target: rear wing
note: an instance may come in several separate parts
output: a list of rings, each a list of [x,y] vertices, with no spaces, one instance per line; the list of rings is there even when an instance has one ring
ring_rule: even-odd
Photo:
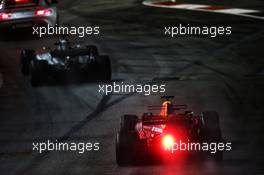
[[[189,107],[186,105],[173,105],[173,109],[175,110],[179,110],[186,109]],[[148,106],[148,110],[152,111],[155,110],[162,110],[163,107],[161,106]]]
[[[158,125],[165,124],[167,121],[168,120],[160,116],[158,116],[150,115],[152,116],[148,115],[143,115],[142,120],[142,124],[145,125]]]

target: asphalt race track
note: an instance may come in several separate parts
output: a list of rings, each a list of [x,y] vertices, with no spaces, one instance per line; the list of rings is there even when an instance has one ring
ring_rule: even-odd
[[[8,36],[1,36],[0,43],[0,175],[70,175],[74,174],[105,175],[200,175],[257,175],[264,174],[264,153],[263,148],[264,118],[264,61],[263,57],[264,21],[260,20],[237,16],[142,6],[141,1],[125,0],[121,1],[113,0],[94,0],[88,1],[74,0],[65,0],[59,4],[60,10],[60,23],[64,25],[83,25],[100,26],[101,30],[100,36],[87,37],[83,38],[71,37],[75,41],[97,45],[102,53],[109,54],[112,61],[114,81],[132,83],[140,83],[153,82],[166,84],[166,94],[175,96],[175,101],[180,104],[188,104],[191,109],[198,113],[207,110],[217,110],[220,116],[222,132],[225,140],[233,143],[233,150],[224,153],[224,159],[222,163],[207,162],[190,162],[181,164],[122,167],[118,167],[115,161],[115,135],[118,128],[120,117],[125,114],[135,114],[140,115],[147,110],[147,105],[160,105],[160,94],[146,96],[137,94],[115,95],[104,96],[98,93],[98,84],[94,82],[81,84],[55,85],[48,85],[40,87],[31,87],[29,80],[21,75],[19,68],[19,56],[21,48],[39,48],[46,45],[51,45],[58,37],[35,38],[21,31],[14,32]],[[32,151],[32,142],[40,142],[49,139],[57,139],[61,141],[82,141],[101,142],[100,150],[81,154],[74,152],[47,152],[40,154]],[[232,35],[213,38],[197,36],[182,36],[171,38],[164,35],[164,26],[174,26],[180,24],[215,26],[214,25],[232,26]],[[222,4],[237,7],[264,10],[264,3],[256,0],[252,1],[237,0],[230,2],[224,0]],[[203,4],[214,3],[206,0]],[[217,1],[216,6],[222,3]]]

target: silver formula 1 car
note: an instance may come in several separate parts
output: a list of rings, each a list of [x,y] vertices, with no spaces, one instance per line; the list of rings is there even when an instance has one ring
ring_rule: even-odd
[[[36,86],[40,85],[50,79],[55,78],[56,79],[74,77],[74,79],[92,79],[98,81],[111,81],[111,65],[109,57],[105,56],[99,55],[97,47],[93,45],[89,45],[71,44],[68,39],[62,38],[54,45],[57,46],[53,49],[44,47],[38,50],[31,50],[27,49],[21,51],[21,70],[24,76],[29,76],[32,86]]]
[[[9,28],[26,28],[34,26],[47,26],[47,25],[51,26],[55,26],[58,22],[58,11],[56,6],[57,2],[57,0],[0,0],[0,28],[8,29]]]

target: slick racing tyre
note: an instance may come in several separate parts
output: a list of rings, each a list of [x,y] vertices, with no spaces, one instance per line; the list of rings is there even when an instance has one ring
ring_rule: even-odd
[[[129,132],[120,131],[116,136],[116,161],[119,166],[123,166],[134,165],[136,164],[138,160],[136,159],[140,156],[136,156],[137,154],[136,147],[138,143],[138,139],[137,132],[133,131]]]
[[[40,86],[45,80],[46,75],[47,71],[47,62],[45,61],[36,61],[32,60],[30,66],[31,71],[31,75],[30,79],[32,87],[33,86]]]
[[[133,149],[137,146],[138,136],[136,131],[135,128],[137,121],[138,117],[134,115],[125,115],[121,117],[120,128],[120,130],[116,136],[116,161],[119,166],[123,166],[128,165],[135,163],[135,154],[136,156],[135,149]]]
[[[20,61],[21,71],[24,76],[25,76],[29,75],[30,69],[30,63],[35,54],[33,50],[22,50],[20,56]]]
[[[135,131],[135,128],[138,118],[136,115],[125,115],[121,117],[120,126],[120,131],[125,132],[131,131]]]
[[[204,126],[203,130],[205,138],[203,140],[209,143],[217,143],[222,142],[222,136],[220,126],[219,117],[217,112],[215,111],[207,111],[202,113],[203,120]],[[217,161],[222,161],[223,157],[223,153],[222,151],[218,151],[214,154],[210,153],[210,157]]]
[[[107,56],[99,56],[98,58],[99,68],[100,73],[99,71],[100,78],[104,81],[111,81],[112,75],[111,67],[111,63],[109,57]]]
[[[129,145],[127,141],[127,135],[123,132],[119,132],[116,136],[116,141],[115,145],[116,151],[116,161],[119,166],[124,166],[129,164],[131,160],[130,161],[130,156],[127,154],[131,153],[129,151]]]

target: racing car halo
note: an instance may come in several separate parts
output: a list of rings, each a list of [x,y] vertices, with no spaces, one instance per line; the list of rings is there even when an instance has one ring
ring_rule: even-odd
[[[49,77],[57,77],[61,78],[71,74],[76,75],[79,77],[84,77],[84,79],[95,78],[100,81],[111,81],[111,63],[109,57],[105,55],[100,55],[96,46],[92,45],[82,45],[78,44],[74,45],[69,42],[69,40],[64,37],[58,41],[60,42],[55,43],[55,48],[53,49],[44,47],[38,50],[33,50],[25,49],[21,51],[21,71],[24,76],[29,76],[32,86],[38,86],[47,81]]]
[[[191,111],[181,111],[188,107],[185,105],[173,105],[172,100],[173,96],[165,96],[161,98],[164,99],[162,106],[149,106],[149,110],[160,110],[160,114],[144,113],[141,118],[135,115],[125,115],[121,117],[120,128],[116,136],[116,161],[119,166],[123,166],[146,162],[160,161],[169,160],[167,158],[175,158],[175,156],[181,157],[182,154],[178,152],[174,155],[167,149],[174,145],[175,140],[179,139],[191,142],[213,142],[218,143],[222,141],[222,136],[217,112],[211,111],[202,112],[201,115],[196,115]],[[205,157],[212,160],[221,161],[223,156],[223,152],[219,151],[214,154],[207,153],[199,157]],[[198,154],[186,151],[184,155],[188,155],[187,158]],[[176,159],[169,159],[174,160]]]

